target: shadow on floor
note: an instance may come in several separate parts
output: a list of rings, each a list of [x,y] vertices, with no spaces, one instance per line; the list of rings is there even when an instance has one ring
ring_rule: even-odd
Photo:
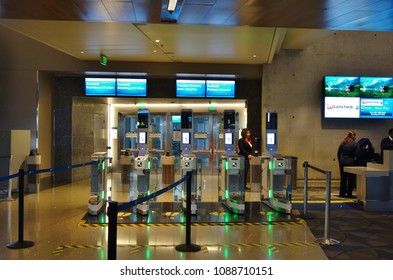
[[[325,236],[325,207],[314,207],[307,210],[307,216],[302,218],[306,221],[308,225],[315,237],[324,240],[328,237],[328,240],[338,240],[340,243],[336,245],[323,245],[321,246],[327,256],[331,260],[393,260],[393,212],[369,212],[362,210],[358,203],[344,203],[335,205],[330,210],[330,221],[328,229],[329,235]]]

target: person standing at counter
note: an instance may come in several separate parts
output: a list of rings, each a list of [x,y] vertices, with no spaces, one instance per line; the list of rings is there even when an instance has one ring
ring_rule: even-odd
[[[352,194],[354,188],[356,183],[356,175],[350,173],[344,172],[344,166],[357,166],[357,159],[359,155],[360,149],[359,145],[356,141],[356,133],[352,131],[349,131],[347,136],[341,142],[338,148],[337,157],[339,161],[340,173],[340,186],[339,197],[355,198]]]
[[[241,135],[242,136],[238,141],[238,154],[243,156],[245,160],[244,167],[244,186],[246,190],[250,190],[251,189],[247,187],[247,183],[248,175],[250,167],[250,159],[253,157],[252,152],[252,143],[250,138],[251,134],[251,131],[247,128],[243,129],[242,128]]]
[[[386,150],[393,150],[393,128],[390,128],[388,132],[388,137],[386,137],[381,140],[380,146],[381,152],[380,157],[382,164],[383,162],[383,151]]]

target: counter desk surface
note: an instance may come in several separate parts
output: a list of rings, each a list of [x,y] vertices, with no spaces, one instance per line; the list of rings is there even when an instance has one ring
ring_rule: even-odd
[[[390,171],[384,165],[380,164],[376,164],[370,163],[367,167],[363,166],[350,166],[344,167],[344,171],[348,173],[356,174],[356,185],[357,197],[359,202],[363,203],[363,209],[367,211],[388,211],[393,210],[393,199],[389,199],[393,193],[393,186],[391,187],[389,183]]]

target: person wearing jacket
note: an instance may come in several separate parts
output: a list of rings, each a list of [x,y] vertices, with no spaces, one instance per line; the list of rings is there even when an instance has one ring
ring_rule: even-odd
[[[356,185],[356,175],[350,173],[344,172],[344,166],[357,166],[357,160],[359,155],[360,149],[358,142],[356,142],[356,133],[352,131],[349,131],[347,136],[341,142],[338,148],[337,157],[339,161],[340,173],[340,186],[339,197],[355,198],[352,194],[353,190]]]
[[[252,143],[250,138],[251,134],[251,132],[249,129],[245,128],[246,129],[242,129],[241,134],[242,137],[238,140],[238,154],[243,156],[245,160],[244,167],[244,186],[246,190],[250,190],[251,189],[247,187],[247,180],[250,167],[250,160],[253,156],[252,151]]]
[[[382,139],[380,144],[380,148],[381,152],[380,155],[381,163],[383,163],[383,154],[384,150],[393,150],[393,128],[390,128],[388,132],[388,136]]]

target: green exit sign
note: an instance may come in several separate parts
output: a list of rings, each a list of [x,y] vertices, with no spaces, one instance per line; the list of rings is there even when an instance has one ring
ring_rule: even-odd
[[[107,56],[103,54],[101,54],[100,59],[100,64],[104,66],[107,66]]]

